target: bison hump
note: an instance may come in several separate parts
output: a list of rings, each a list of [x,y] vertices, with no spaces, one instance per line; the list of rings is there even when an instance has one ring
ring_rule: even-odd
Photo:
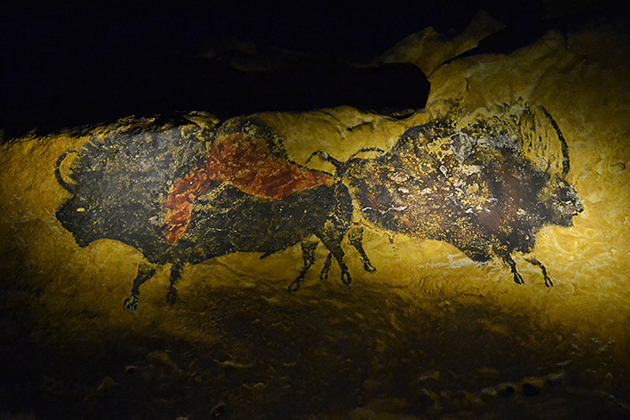
[[[292,194],[322,185],[332,185],[334,181],[330,174],[311,170],[300,166],[288,160],[280,137],[257,120],[236,118],[228,121],[217,131],[213,139],[207,146],[207,158],[205,164],[194,169],[173,185],[166,200],[165,206],[169,213],[166,236],[170,243],[176,244],[185,233],[190,223],[194,201],[214,184],[227,183],[252,196],[261,199],[280,200]]]
[[[273,155],[261,139],[251,138],[245,133],[237,133],[229,135],[217,137],[209,147],[206,168],[209,179],[230,183],[242,191],[259,198],[276,200],[284,198],[294,193],[306,190],[323,184],[332,185],[333,179],[331,175],[321,172],[313,171],[295,164],[286,159]]]

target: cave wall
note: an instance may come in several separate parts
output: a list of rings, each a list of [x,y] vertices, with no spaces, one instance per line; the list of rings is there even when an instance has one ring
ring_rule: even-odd
[[[168,285],[168,265],[142,287],[140,308],[131,315],[122,308],[142,255],[132,247],[105,238],[81,249],[55,217],[55,212],[69,196],[53,175],[60,155],[111,129],[107,126],[40,137],[28,136],[0,146],[0,264],[4,339],[3,354],[14,366],[3,385],[3,404],[14,398],[24,402],[15,409],[27,410],[29,398],[37,399],[38,415],[56,406],[85,417],[110,412],[159,412],[155,418],[206,413],[229,414],[237,418],[265,418],[281,412],[303,417],[363,419],[385,412],[397,419],[407,415],[438,416],[445,412],[463,419],[466,413],[508,413],[514,406],[539,419],[552,406],[558,419],[603,407],[616,415],[628,415],[630,335],[628,274],[630,270],[628,163],[630,159],[630,52],[627,26],[607,26],[564,35],[552,31],[534,44],[507,55],[468,56],[442,64],[430,75],[431,91],[426,107],[405,118],[397,119],[344,107],[301,113],[262,113],[257,115],[282,136],[289,158],[298,164],[331,172],[330,163],[308,157],[322,149],[343,162],[364,146],[389,150],[406,130],[444,114],[454,106],[472,111],[520,101],[543,106],[554,116],[567,141],[572,167],[567,177],[585,206],[571,227],[548,226],[539,232],[533,254],[547,266],[555,286],[546,289],[539,268],[526,264],[524,256],[514,256],[526,284],[516,286],[507,267],[499,258],[480,265],[448,243],[410,237],[366,224],[363,245],[377,272],[365,273],[358,257],[348,251],[347,263],[354,279],[349,288],[339,284],[339,269],[334,264],[327,284],[316,277],[327,254],[321,247],[316,253],[316,265],[295,295],[285,291],[303,263],[299,245],[261,259],[254,253],[234,253],[186,268],[179,284],[180,299],[173,307],[163,301]],[[518,395],[507,403],[494,399],[507,385]],[[526,399],[530,385],[541,391],[542,399]],[[131,403],[138,394],[147,398],[147,403]],[[559,381],[560,387],[544,390]]]

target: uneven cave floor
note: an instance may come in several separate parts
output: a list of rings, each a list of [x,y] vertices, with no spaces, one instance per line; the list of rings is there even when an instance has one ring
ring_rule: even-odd
[[[2,418],[148,419],[205,418],[263,419],[482,418],[556,419],[627,418],[628,410],[612,396],[623,394],[615,366],[614,343],[604,343],[564,331],[542,330],[523,314],[508,315],[483,304],[481,298],[476,305],[448,302],[430,313],[410,305],[394,293],[386,293],[364,284],[345,287],[334,284],[319,284],[291,294],[278,285],[262,283],[248,287],[211,289],[200,283],[189,286],[175,306],[164,304],[153,328],[122,330],[101,325],[97,314],[84,311],[44,320],[15,309],[28,307],[37,291],[21,284],[4,290],[2,297],[2,344],[0,351],[5,371],[0,390],[1,405],[9,408]],[[175,334],[165,334],[159,322],[170,323],[176,317],[183,327]],[[72,323],[100,330],[96,335],[72,334]]]

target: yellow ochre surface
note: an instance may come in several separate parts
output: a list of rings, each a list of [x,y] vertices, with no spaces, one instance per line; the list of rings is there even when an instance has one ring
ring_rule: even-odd
[[[297,163],[333,173],[331,164],[310,155],[320,149],[343,161],[364,146],[389,150],[404,131],[444,114],[455,105],[471,112],[520,101],[544,107],[554,116],[568,144],[571,168],[567,177],[585,206],[572,227],[544,227],[538,234],[533,255],[546,266],[555,286],[546,289],[540,269],[527,263],[524,256],[513,256],[526,284],[515,285],[509,269],[499,258],[479,265],[448,243],[406,237],[367,225],[363,245],[377,272],[366,273],[357,253],[346,243],[342,244],[353,281],[349,288],[341,285],[337,263],[333,263],[327,284],[317,278],[328,252],[320,245],[316,252],[317,261],[297,294],[285,290],[299,273],[303,261],[299,245],[260,260],[260,254],[236,253],[186,268],[178,285],[180,299],[173,307],[164,302],[170,266],[163,267],[141,288],[139,308],[132,315],[122,308],[142,256],[136,249],[112,240],[99,240],[82,249],[55,218],[55,211],[69,196],[53,176],[58,158],[65,151],[78,149],[89,137],[70,133],[13,140],[0,147],[0,277],[5,351],[17,344],[39,369],[32,370],[27,390],[2,389],[0,395],[34,391],[34,397],[69,408],[76,418],[113,418],[113,413],[139,414],[137,418],[283,418],[338,419],[503,418],[518,411],[525,418],[589,418],[599,411],[630,418],[630,102],[630,31],[621,27],[604,27],[574,34],[549,33],[535,44],[508,55],[471,56],[442,64],[430,75],[431,91],[426,108],[401,121],[344,107],[299,114],[267,113],[258,115],[281,135],[290,158]],[[89,134],[107,133],[107,126]]]

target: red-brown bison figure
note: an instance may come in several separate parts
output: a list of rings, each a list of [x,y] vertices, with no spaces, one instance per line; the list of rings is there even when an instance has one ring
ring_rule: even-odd
[[[259,252],[264,257],[298,243],[302,244],[304,263],[301,273],[289,287],[291,291],[297,290],[315,259],[315,250],[320,240],[330,252],[320,277],[326,279],[333,255],[341,268],[341,279],[345,285],[351,282],[341,243],[348,234],[350,243],[358,250],[367,271],[374,271],[361,245],[362,235],[360,228],[351,229],[353,204],[347,187],[332,175],[298,166],[287,158],[281,139],[260,121],[250,118],[234,118],[217,128],[207,121],[200,124],[198,117],[161,125],[154,121],[123,121],[104,135],[94,137],[77,155],[65,176],[60,167],[71,151],[59,157],[56,173],[57,180],[72,196],[57,210],[56,217],[83,248],[99,238],[117,240],[141,250],[145,258],[139,267],[131,293],[123,305],[131,312],[138,306],[139,287],[154,275],[158,265],[172,263],[167,301],[173,304],[178,296],[175,286],[185,265],[198,263],[223,255],[236,252]]]

